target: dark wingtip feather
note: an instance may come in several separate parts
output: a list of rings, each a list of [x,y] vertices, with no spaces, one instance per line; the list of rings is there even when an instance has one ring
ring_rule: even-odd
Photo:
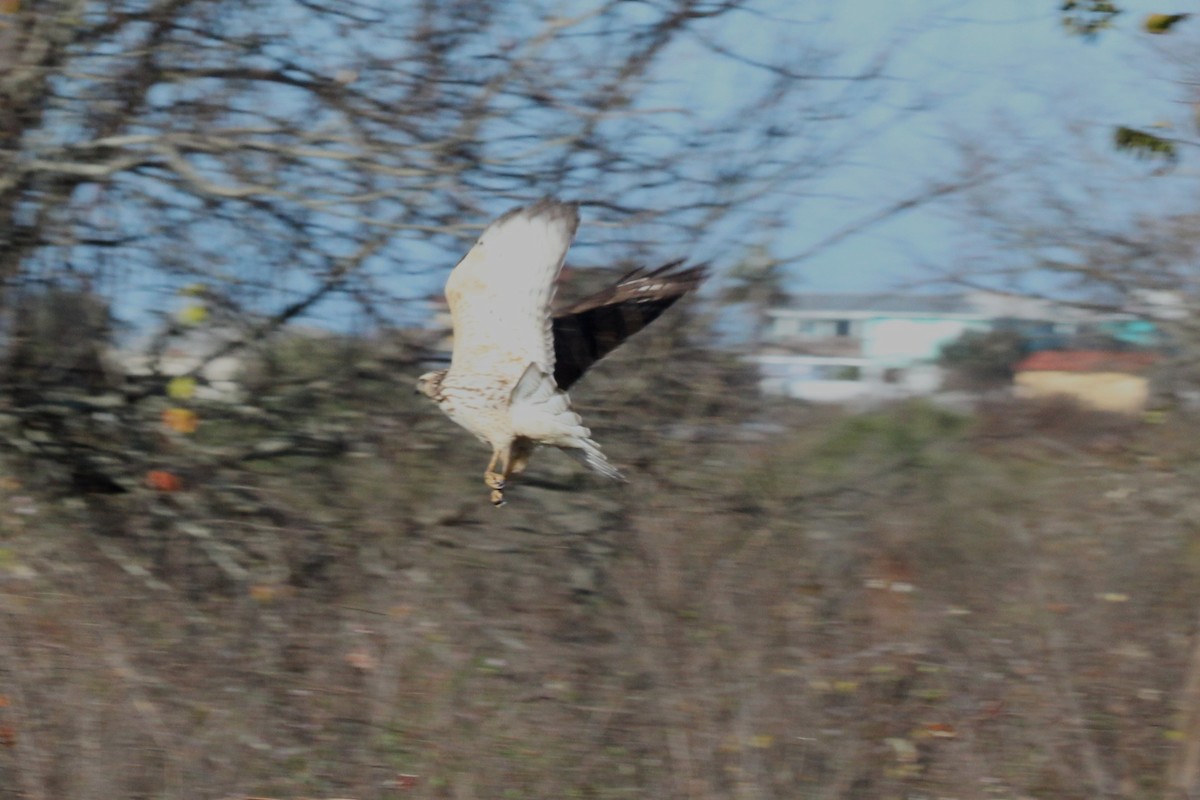
[[[697,288],[707,273],[703,265],[682,270],[675,269],[684,262],[679,260],[650,271],[635,270],[628,273],[609,288],[579,302],[556,314],[552,322],[556,359],[554,379],[561,389],[567,389],[591,366],[652,322],[685,294]]]
[[[641,279],[659,279],[669,281],[673,291],[678,291],[679,295],[695,290],[707,277],[707,265],[703,264],[683,269],[677,270],[686,260],[679,259],[647,272],[643,269],[634,269],[618,282],[618,286]]]

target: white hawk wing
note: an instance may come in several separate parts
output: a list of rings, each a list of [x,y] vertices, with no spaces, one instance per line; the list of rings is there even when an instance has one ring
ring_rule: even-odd
[[[544,199],[532,205],[510,211],[490,224],[467,255],[455,266],[447,282],[445,293],[451,312],[454,335],[452,370],[459,374],[497,374],[517,367],[514,381],[530,362],[545,374],[553,375],[555,354],[550,311],[556,280],[579,223],[576,205]]]

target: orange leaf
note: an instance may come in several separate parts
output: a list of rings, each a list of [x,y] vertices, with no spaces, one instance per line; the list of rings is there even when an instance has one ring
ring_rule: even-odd
[[[145,477],[147,485],[151,488],[163,492],[176,492],[182,490],[182,480],[176,475],[168,471],[160,470],[152,470],[147,472]]]
[[[250,587],[249,592],[251,598],[259,602],[270,602],[276,599],[280,593],[280,589],[278,586],[269,584],[257,584]]]
[[[163,411],[162,416],[163,423],[171,430],[185,434],[194,434],[198,426],[198,415],[192,410],[181,408],[170,408]]]
[[[10,726],[0,726],[0,746],[9,747],[13,747],[16,742],[16,733],[14,728]]]

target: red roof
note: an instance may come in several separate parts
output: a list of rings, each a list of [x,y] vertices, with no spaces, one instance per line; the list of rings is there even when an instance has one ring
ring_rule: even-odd
[[[1116,372],[1135,373],[1144,371],[1159,360],[1158,354],[1147,352],[1085,351],[1040,351],[1032,354],[1016,364],[1013,368],[1015,372],[1034,371],[1105,372]]]

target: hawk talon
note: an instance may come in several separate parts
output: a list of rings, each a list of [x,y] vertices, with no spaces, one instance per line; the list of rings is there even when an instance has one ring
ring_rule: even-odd
[[[504,497],[504,493],[499,489],[495,489],[491,491],[490,499],[492,504],[496,507],[500,507],[506,504],[506,501]]]
[[[490,488],[497,491],[502,490],[506,484],[504,477],[499,473],[489,471],[484,474],[484,483]]]

